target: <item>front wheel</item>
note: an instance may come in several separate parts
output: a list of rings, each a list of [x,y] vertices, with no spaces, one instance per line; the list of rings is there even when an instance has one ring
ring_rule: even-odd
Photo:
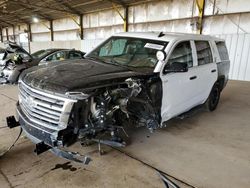
[[[218,83],[216,83],[213,87],[207,100],[205,104],[206,109],[209,111],[214,111],[216,109],[220,99],[220,88]]]

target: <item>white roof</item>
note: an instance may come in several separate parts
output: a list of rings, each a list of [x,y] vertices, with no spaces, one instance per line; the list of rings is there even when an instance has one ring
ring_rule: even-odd
[[[209,35],[189,34],[185,33],[168,32],[170,33],[163,32],[164,36],[160,37],[159,36],[160,32],[122,32],[124,33],[119,33],[112,35],[115,36],[128,37],[137,38],[141,38],[153,40],[167,41],[186,40],[217,40],[221,41],[224,39],[220,39]]]

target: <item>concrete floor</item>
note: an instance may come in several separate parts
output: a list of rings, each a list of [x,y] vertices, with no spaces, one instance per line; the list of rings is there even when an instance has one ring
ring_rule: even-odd
[[[76,144],[71,149],[90,154],[93,160],[88,166],[84,166],[58,158],[48,152],[36,157],[33,153],[34,146],[30,141],[23,136],[12,150],[0,159],[0,187],[117,187],[164,187],[155,170],[148,166],[152,166],[176,178],[174,181],[181,187],[216,187],[220,188],[237,187],[246,188],[250,187],[250,83],[246,82],[230,81],[223,93],[217,110],[213,113],[201,111],[189,118],[182,120],[174,120],[170,121],[167,127],[158,131],[150,135],[146,129],[131,129],[131,142],[133,143],[124,149],[125,154],[110,148],[104,148],[108,152],[103,156],[99,156],[96,145],[88,148],[82,148]],[[0,86],[0,127],[6,125],[5,117],[15,113],[15,105],[17,98],[17,91],[16,86]],[[0,128],[0,153],[6,149],[13,141],[19,132],[18,128],[14,130],[10,130],[6,128]],[[180,183],[185,181],[187,184]]]

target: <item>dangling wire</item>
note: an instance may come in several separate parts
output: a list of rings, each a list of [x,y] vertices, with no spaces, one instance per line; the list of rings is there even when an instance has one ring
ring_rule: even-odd
[[[1,157],[3,156],[13,148],[19,139],[22,133],[22,129],[20,126],[20,131],[18,135],[18,136],[14,142],[7,150],[0,154],[0,158]]]

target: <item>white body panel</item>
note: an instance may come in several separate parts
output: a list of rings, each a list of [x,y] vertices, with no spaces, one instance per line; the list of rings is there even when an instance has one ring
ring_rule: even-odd
[[[218,78],[218,68],[216,63],[218,63],[220,59],[217,48],[214,42],[217,41],[224,41],[218,38],[207,35],[201,35],[181,33],[164,33],[164,35],[160,37],[159,36],[160,33],[154,32],[128,32],[124,33],[118,33],[113,36],[124,37],[139,38],[155,40],[164,41],[169,42],[165,49],[166,54],[167,56],[166,61],[159,61],[155,67],[154,72],[159,74],[162,81],[162,102],[161,111],[162,123],[185,112],[186,112],[194,107],[204,103],[207,99],[213,86]],[[185,41],[190,41],[192,49],[193,65],[187,72],[177,73],[173,73],[163,74],[163,70],[175,46],[179,43]],[[198,66],[197,59],[197,54],[195,45],[194,41],[208,41],[211,48],[213,59],[209,64],[202,65]],[[191,78],[196,77],[193,79]]]
[[[161,62],[161,70],[160,75],[162,82],[163,93],[162,102],[161,115],[162,119],[162,123],[170,119],[188,111],[196,106],[203,104],[207,99],[214,84],[217,80],[218,76],[218,72],[216,63],[212,62],[208,64],[198,66],[196,47],[195,48],[194,42],[190,39],[192,51],[193,63],[193,67],[189,68],[187,72],[173,73],[163,74],[163,69],[176,45],[183,41],[178,41],[170,46],[166,50],[167,56],[165,64]],[[211,48],[213,55],[213,60],[217,57]]]

